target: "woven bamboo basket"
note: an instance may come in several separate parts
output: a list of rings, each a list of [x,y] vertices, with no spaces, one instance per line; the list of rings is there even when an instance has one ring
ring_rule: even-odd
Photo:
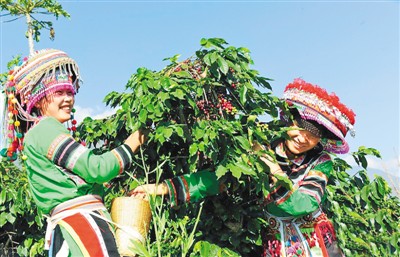
[[[116,228],[116,240],[119,252],[121,256],[135,256],[135,254],[129,249],[133,247],[132,240],[137,242],[144,243],[147,236],[152,215],[149,202],[144,200],[131,197],[118,197],[113,199],[111,207],[111,217],[113,221],[118,224]]]

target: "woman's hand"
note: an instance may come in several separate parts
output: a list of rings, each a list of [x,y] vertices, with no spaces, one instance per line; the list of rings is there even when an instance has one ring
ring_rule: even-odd
[[[146,199],[147,197],[147,195],[159,195],[163,196],[169,194],[169,190],[167,185],[165,183],[161,183],[159,184],[147,184],[139,186],[134,189],[128,193],[129,196],[137,198],[141,198]]]
[[[134,153],[137,151],[141,144],[142,145],[147,139],[148,131],[146,130],[138,130],[134,132],[123,142],[128,145]]]
[[[270,169],[270,173],[272,174],[283,173],[282,169],[273,157],[267,154],[263,154],[260,158]],[[253,146],[252,147],[254,151],[259,151],[263,150],[266,151],[270,151],[270,149],[267,149],[261,145],[257,142],[253,142]]]
[[[278,181],[277,180],[274,175],[277,174],[283,176],[284,176],[284,173],[278,163],[274,160],[272,156],[265,154],[263,154],[260,158],[269,168],[270,174],[271,174],[270,178],[273,185],[274,184]],[[264,147],[257,142],[253,142],[253,150],[255,151],[259,151],[264,150],[268,151],[270,149],[265,149],[265,147]]]

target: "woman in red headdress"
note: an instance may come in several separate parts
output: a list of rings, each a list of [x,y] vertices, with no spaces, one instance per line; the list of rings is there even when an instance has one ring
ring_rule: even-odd
[[[279,139],[264,145],[254,143],[254,150],[269,149],[275,153],[275,159],[268,156],[260,157],[269,167],[272,186],[277,182],[274,176],[280,175],[289,178],[293,184],[291,190],[278,184],[265,198],[265,217],[269,224],[267,231],[263,231],[263,256],[305,256],[326,256],[334,257],[343,255],[338,247],[333,226],[322,211],[321,206],[326,197],[326,188],[333,164],[330,153],[346,153],[350,149],[344,138],[349,130],[353,136],[354,113],[339,101],[336,95],[327,93],[324,89],[300,79],[296,79],[285,88],[283,97],[291,108],[292,118],[282,113],[281,118],[292,129],[288,130],[286,138]],[[130,193],[134,195],[152,193],[159,195],[168,195],[172,205],[177,205],[187,202],[195,202],[207,196],[218,194],[221,188],[215,174],[211,172],[203,171],[166,180],[159,185],[149,184],[138,187]]]

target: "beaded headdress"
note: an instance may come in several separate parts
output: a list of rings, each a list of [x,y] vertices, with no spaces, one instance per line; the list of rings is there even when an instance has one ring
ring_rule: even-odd
[[[347,153],[349,150],[349,146],[345,139],[347,132],[350,131],[351,136],[355,137],[355,132],[353,126],[355,122],[355,115],[353,111],[340,102],[340,100],[334,93],[329,94],[324,89],[300,79],[296,79],[287,85],[284,91],[283,97],[289,105],[295,107],[298,111],[302,119],[307,120],[314,121],[323,126],[334,135],[334,137],[322,138],[321,142],[325,150],[334,153]]]
[[[3,126],[3,133],[7,138],[8,147],[1,150],[0,154],[10,160],[16,160],[16,152],[22,150],[23,132],[28,130],[30,125],[39,119],[33,112],[36,103],[46,96],[60,90],[69,90],[75,94],[78,90],[80,80],[78,64],[63,51],[52,49],[45,49],[37,51],[10,70],[4,90],[6,98],[5,102],[6,106],[4,111]],[[26,128],[21,128],[23,122]]]

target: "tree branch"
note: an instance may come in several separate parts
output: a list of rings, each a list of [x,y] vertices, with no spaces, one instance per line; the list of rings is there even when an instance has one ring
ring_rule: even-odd
[[[4,21],[2,22],[5,23],[6,23],[14,21],[23,17],[24,16],[20,16],[18,17],[10,20]]]

